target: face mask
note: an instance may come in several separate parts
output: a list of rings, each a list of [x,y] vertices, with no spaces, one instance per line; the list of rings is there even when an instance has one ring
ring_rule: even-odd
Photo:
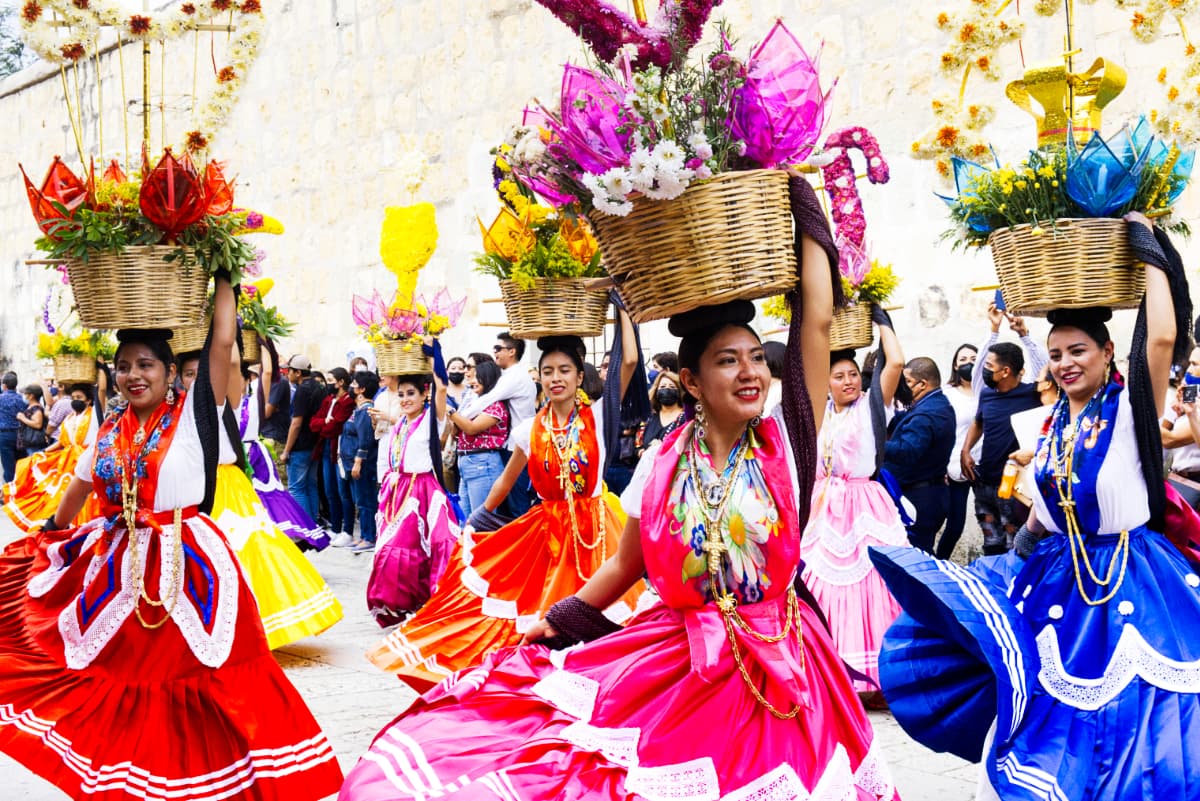
[[[656,397],[660,405],[665,406],[673,406],[679,404],[679,391],[674,388],[661,388],[656,392]]]
[[[87,402],[83,400],[73,399],[71,402],[72,411],[78,414],[86,410],[87,406]]]
[[[457,385],[461,385],[465,378],[465,373],[461,372],[448,372],[448,379],[451,384]]]
[[[653,369],[649,369],[647,373],[648,377],[648,382],[652,385],[656,379],[660,372],[660,371]]]
[[[1200,385],[1200,376],[1195,376],[1190,373],[1184,373],[1184,385]]]
[[[983,382],[988,388],[995,389],[997,385],[994,375],[994,371],[985,367],[981,368],[982,372]]]
[[[969,382],[972,376],[974,365],[973,363],[966,363],[956,368],[956,373],[959,379],[963,381]]]

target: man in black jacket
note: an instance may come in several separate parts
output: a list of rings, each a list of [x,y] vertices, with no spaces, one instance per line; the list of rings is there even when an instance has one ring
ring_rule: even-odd
[[[954,411],[941,389],[940,373],[935,361],[926,357],[918,357],[909,361],[904,368],[903,377],[914,399],[909,411],[900,418],[885,447],[883,467],[897,479],[903,494],[916,508],[916,520],[908,528],[910,543],[932,554],[935,535],[945,521],[949,507],[949,490],[946,480],[946,467],[955,441],[956,427]]]

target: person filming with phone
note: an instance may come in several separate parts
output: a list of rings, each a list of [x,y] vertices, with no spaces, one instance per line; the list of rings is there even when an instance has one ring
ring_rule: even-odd
[[[1197,407],[1197,399],[1200,392],[1200,346],[1191,351],[1187,368],[1181,378],[1181,383],[1176,389],[1170,405],[1160,421],[1161,433],[1164,450],[1169,450],[1171,458],[1171,469],[1167,480],[1193,508],[1200,510],[1200,411]]]

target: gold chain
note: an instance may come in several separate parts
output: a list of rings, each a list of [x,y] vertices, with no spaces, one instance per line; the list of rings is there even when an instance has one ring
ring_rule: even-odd
[[[601,550],[600,562],[607,560],[607,545],[606,536],[598,504],[595,510],[595,536],[590,544],[585,541],[579,526],[575,508],[575,492],[569,469],[571,449],[569,433],[571,429],[580,425],[577,405],[572,411],[565,424],[558,427],[553,408],[549,406],[546,411],[551,431],[550,441],[559,461],[559,473],[558,477],[560,488],[564,493],[574,548],[574,559],[577,576],[585,582],[591,577],[584,574],[580,559],[580,548],[593,552],[598,546]],[[559,438],[554,432],[562,433],[564,442],[560,444]]]
[[[772,644],[780,643],[794,631],[800,647],[801,670],[803,667],[803,635],[794,587],[788,587],[786,600],[786,615],[783,629],[776,635],[765,635],[754,630],[742,617],[737,609],[737,598],[727,590],[722,556],[728,551],[721,535],[720,524],[724,520],[725,509],[733,494],[732,490],[749,451],[749,431],[744,434],[730,477],[722,480],[723,491],[714,516],[711,512],[711,505],[700,483],[697,464],[700,454],[695,427],[692,428],[692,439],[687,454],[688,468],[703,516],[707,522],[705,540],[702,547],[708,556],[707,566],[717,606],[722,615],[734,659],[740,674],[756,701],[775,717],[784,720],[795,718],[802,707],[797,704],[786,714],[771,704],[757,687],[744,664],[736,636],[735,627],[761,642]]]
[[[1087,554],[1085,540],[1076,515],[1072,480],[1076,443],[1085,416],[1081,411],[1068,434],[1063,434],[1061,446],[1057,437],[1051,437],[1050,454],[1056,488],[1060,497],[1059,505],[1063,511],[1067,526],[1067,535],[1078,592],[1086,604],[1093,607],[1105,604],[1114,597],[1122,585],[1126,574],[1130,545],[1129,530],[1122,530],[1118,539],[1117,550],[1110,561],[1106,575],[1102,580],[1095,570]],[[1109,587],[1107,594],[1098,599],[1091,598],[1085,589],[1080,566],[1081,561],[1091,581],[1098,587]],[[1120,562],[1120,569],[1114,581],[1118,558]]]

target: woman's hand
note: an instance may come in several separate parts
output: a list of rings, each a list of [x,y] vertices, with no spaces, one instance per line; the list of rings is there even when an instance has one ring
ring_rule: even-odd
[[[356,460],[354,463],[351,471],[351,475],[352,479],[357,480],[361,477],[361,469],[362,465],[361,460]]]
[[[1144,214],[1138,211],[1132,211],[1124,215],[1123,219],[1129,222],[1136,222],[1142,224],[1149,230],[1153,231],[1153,224]]]
[[[558,636],[558,632],[549,625],[544,618],[534,623],[527,632],[523,635],[520,645],[530,645],[539,640]]]
[[[1022,467],[1028,466],[1034,457],[1034,452],[1031,450],[1019,450],[1010,454],[1009,458],[1016,462]]]

